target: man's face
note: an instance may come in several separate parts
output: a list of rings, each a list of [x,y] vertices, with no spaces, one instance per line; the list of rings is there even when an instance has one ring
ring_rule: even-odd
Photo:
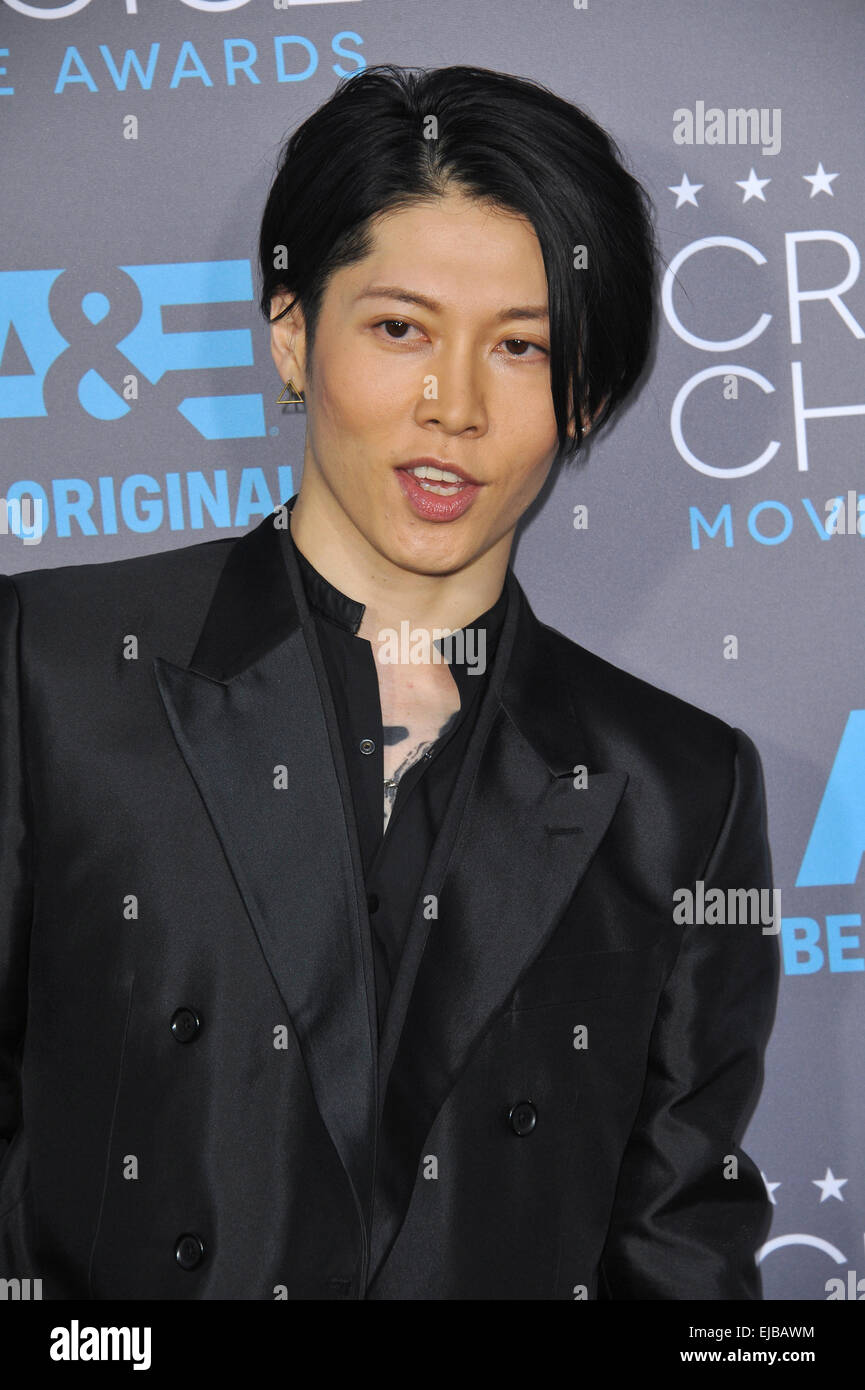
[[[314,342],[312,370],[304,370],[303,320],[298,309],[272,330],[274,359],[285,377],[299,374],[286,348],[292,338],[306,397],[307,436],[302,493],[313,495],[344,535],[346,521],[382,556],[403,571],[442,576],[460,570],[501,542],[508,551],[514,526],[544,484],[558,443],[551,395],[546,276],[538,238],[528,221],[453,192],[438,200],[386,215],[376,225],[372,252],[364,260],[334,273],[325,290]],[[438,459],[440,468],[458,470],[472,486],[407,475],[414,460]],[[271,304],[271,318],[290,300],[277,296]],[[429,304],[408,301],[403,295],[422,296]]]

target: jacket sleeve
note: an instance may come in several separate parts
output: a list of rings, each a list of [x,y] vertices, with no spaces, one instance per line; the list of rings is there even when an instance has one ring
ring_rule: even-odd
[[[22,720],[19,687],[19,634],[20,614],[17,589],[10,578],[0,575],[0,1179],[3,1173],[4,1160],[21,1119],[20,1056],[26,1020],[29,933],[32,911],[32,854],[22,742]],[[4,1212],[9,1196],[0,1185],[0,1218]]]
[[[646,1077],[638,1114],[623,1157],[608,1234],[599,1267],[599,1299],[686,1300],[759,1300],[763,1294],[755,1254],[770,1225],[770,1205],[759,1170],[739,1146],[762,1081],[763,1055],[773,1021],[779,974],[778,936],[753,923],[734,925],[684,925],[676,961],[661,993],[649,1049]],[[705,888],[772,889],[772,867],[767,835],[764,786],[758,752],[749,738],[737,728],[733,789],[719,834],[702,875]]]

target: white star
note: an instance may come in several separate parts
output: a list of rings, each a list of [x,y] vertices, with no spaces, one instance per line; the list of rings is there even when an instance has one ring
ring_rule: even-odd
[[[676,209],[680,208],[685,202],[690,203],[697,207],[699,206],[695,195],[703,186],[702,184],[692,184],[688,178],[687,174],[683,174],[682,182],[677,186],[668,186],[669,191],[676,193],[677,197]]]
[[[838,177],[838,173],[826,173],[823,168],[822,162],[819,162],[817,170],[815,174],[811,176],[807,175],[802,176],[805,180],[810,182],[812,186],[810,197],[813,198],[818,192],[825,192],[830,196],[834,196],[834,192],[830,186],[832,180]]]
[[[833,1176],[831,1168],[827,1168],[824,1180],[812,1180],[813,1184],[821,1188],[821,1196],[820,1200],[821,1204],[830,1197],[834,1197],[843,1202],[844,1199],[841,1193],[840,1188],[847,1183],[848,1179],[838,1179]]]
[[[776,1201],[774,1197],[774,1191],[782,1184],[779,1182],[769,1182],[764,1172],[761,1169],[761,1175],[769,1198],[772,1205],[777,1205]]]
[[[762,190],[772,180],[769,178],[759,180],[754,169],[752,166],[748,179],[744,181],[735,181],[737,185],[744,190],[743,203],[748,202],[752,197],[756,197],[765,202],[765,196]]]

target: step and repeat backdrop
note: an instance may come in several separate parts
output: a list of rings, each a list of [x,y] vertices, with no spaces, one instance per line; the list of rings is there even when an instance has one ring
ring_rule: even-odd
[[[538,616],[592,650],[746,730],[764,759],[776,886],[781,892],[782,987],[762,1095],[744,1138],[770,1193],[774,1225],[758,1255],[769,1300],[865,1297],[865,930],[865,464],[865,292],[860,261],[865,203],[865,125],[861,119],[865,5],[849,0],[470,0],[0,0],[0,422],[1,572],[116,559],[245,532],[299,487],[305,416],[280,406],[267,329],[255,305],[257,226],[282,139],[346,77],[380,61],[427,68],[462,62],[532,77],[582,107],[612,133],[653,200],[664,263],[659,339],[647,383],[616,424],[550,483],[519,534],[513,566]]]

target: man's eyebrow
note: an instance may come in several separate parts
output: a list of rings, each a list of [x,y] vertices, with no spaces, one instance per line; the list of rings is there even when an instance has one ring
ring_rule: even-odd
[[[356,303],[364,299],[384,297],[418,305],[432,312],[441,312],[442,306],[436,301],[428,297],[398,286],[370,286],[356,297]],[[501,311],[494,316],[494,322],[516,319],[548,319],[547,305],[524,305],[511,307]]]

